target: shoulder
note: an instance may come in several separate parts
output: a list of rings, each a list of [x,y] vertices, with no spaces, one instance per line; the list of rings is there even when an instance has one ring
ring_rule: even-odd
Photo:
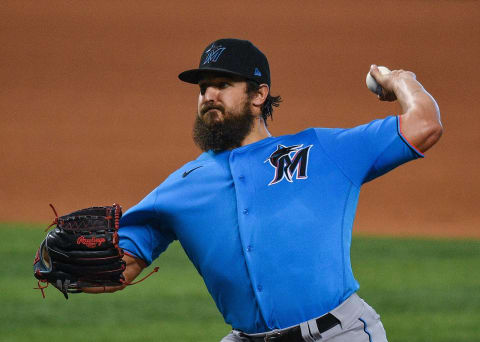
[[[183,191],[190,186],[193,181],[197,183],[212,177],[219,177],[225,174],[229,173],[228,161],[230,152],[228,151],[217,153],[210,151],[203,153],[196,159],[186,163],[173,172],[158,186],[157,190],[162,191],[167,190],[172,191],[172,188],[176,188]]]
[[[383,134],[388,133],[397,133],[398,120],[397,116],[389,116],[379,119],[375,119],[369,122],[354,126],[346,128],[325,128],[327,127],[312,128],[312,129],[320,140],[323,140],[333,138],[339,138],[352,136],[369,134],[374,135],[381,133]]]
[[[180,178],[184,178],[186,173],[187,174],[189,173],[193,170],[197,168],[202,167],[206,164],[210,162],[211,162],[211,156],[206,152],[204,152],[197,157],[197,159],[189,161],[181,166],[176,170],[171,173],[165,180],[165,182],[169,181],[173,181],[178,179]]]
[[[308,128],[303,130],[296,133],[289,134],[277,136],[273,139],[271,143],[273,144],[284,141],[293,141],[309,139],[315,138],[317,128]]]

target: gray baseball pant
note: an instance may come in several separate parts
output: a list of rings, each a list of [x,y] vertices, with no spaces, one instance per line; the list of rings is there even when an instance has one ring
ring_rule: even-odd
[[[340,321],[340,324],[322,333],[314,333],[319,330],[311,327],[314,323],[316,327],[315,319],[299,324],[302,332],[302,336],[305,342],[388,342],[385,330],[379,316],[374,309],[356,294],[353,294],[340,305],[329,312]],[[247,337],[241,336],[240,332],[236,330],[232,330],[232,332],[223,338],[220,342],[247,342],[251,340]],[[249,334],[253,337],[261,337],[266,334]],[[283,330],[276,330],[281,332]]]

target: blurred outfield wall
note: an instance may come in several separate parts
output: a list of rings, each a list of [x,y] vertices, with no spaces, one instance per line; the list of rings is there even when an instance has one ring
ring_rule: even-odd
[[[149,192],[171,172],[199,154],[191,139],[191,129],[196,106],[197,88],[178,81],[177,73],[197,65],[202,50],[210,41],[222,37],[237,37],[251,40],[268,55],[272,73],[272,92],[285,98],[269,127],[273,135],[290,133],[314,126],[349,127],[398,112],[398,105],[379,103],[364,85],[365,75],[372,63],[411,70],[439,102],[446,131],[440,143],[428,152],[426,159],[411,163],[364,187],[355,226],[356,231],[372,233],[464,235],[480,237],[480,181],[478,176],[480,161],[479,77],[480,37],[480,1],[304,1],[300,7],[297,2],[277,1],[248,2],[228,1],[209,3],[190,1],[115,1],[5,1],[0,3],[0,119],[0,221],[48,222],[53,216],[47,203],[52,203],[63,213],[85,206],[119,203],[128,209]]]

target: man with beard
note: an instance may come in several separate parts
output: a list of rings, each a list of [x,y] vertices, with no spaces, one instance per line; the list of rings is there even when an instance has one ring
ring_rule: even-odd
[[[175,240],[179,240],[191,261],[198,270],[224,319],[234,330],[221,341],[329,341],[336,342],[387,341],[385,331],[377,313],[356,294],[359,286],[353,275],[350,260],[351,231],[361,185],[408,161],[421,157],[441,136],[440,114],[435,101],[415,78],[413,73],[401,70],[383,76],[375,65],[371,67],[371,74],[383,88],[382,100],[398,100],[402,108],[402,115],[391,116],[349,129],[311,128],[295,134],[276,137],[271,136],[266,125],[274,107],[279,105],[280,97],[270,96],[270,74],[267,57],[250,42],[236,39],[220,39],[208,45],[201,57],[199,68],[183,72],[178,77],[183,81],[199,85],[200,91],[193,135],[195,143],[205,152],[173,173],[158,187],[138,204],[126,212],[120,223],[120,245],[126,252],[126,280],[131,281]],[[87,289],[88,292],[112,292],[123,288]]]
[[[198,114],[195,119],[193,134],[193,139],[202,151],[207,151],[212,150],[217,152],[240,147],[246,136],[251,132],[255,122],[255,117],[251,109],[253,92],[247,92],[246,87],[245,80],[239,77],[234,77],[227,75],[220,75],[210,72],[203,75],[199,83],[201,95],[204,97],[199,102]],[[242,99],[242,102],[230,108],[224,108],[229,104],[222,101],[217,101],[211,99],[213,87],[225,89],[222,93],[224,97],[233,95],[225,95],[228,92],[240,93],[234,95]],[[210,91],[206,93],[207,87]]]

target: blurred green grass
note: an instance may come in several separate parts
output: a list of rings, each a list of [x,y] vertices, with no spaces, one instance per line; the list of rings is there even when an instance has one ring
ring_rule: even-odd
[[[42,299],[40,292],[32,289],[36,284],[32,274],[32,265],[34,254],[45,234],[42,226],[2,223],[0,227],[4,237],[0,240],[0,267],[2,274],[0,285],[0,340],[5,342],[41,340],[56,341],[197,341],[219,341],[230,329],[223,321],[205,287],[202,280],[188,260],[178,243],[174,243],[152,266],[160,266],[160,271],[147,281],[118,293],[98,295],[73,294],[68,301],[51,285],[46,291],[47,299]],[[469,342],[480,341],[480,240],[463,240],[387,238],[355,236],[352,249],[352,261],[355,274],[361,285],[359,294],[380,313],[390,341],[426,342],[431,341],[441,342],[445,341]]]

